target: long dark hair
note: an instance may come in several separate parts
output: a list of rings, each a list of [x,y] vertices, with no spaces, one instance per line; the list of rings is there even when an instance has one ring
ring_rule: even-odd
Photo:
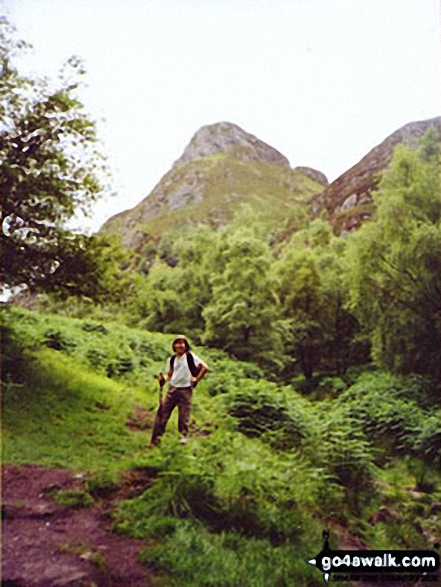
[[[190,349],[190,346],[187,340],[183,337],[178,337],[173,341],[172,348],[175,353],[175,343],[180,340],[184,341],[186,347],[186,351],[187,353]]]

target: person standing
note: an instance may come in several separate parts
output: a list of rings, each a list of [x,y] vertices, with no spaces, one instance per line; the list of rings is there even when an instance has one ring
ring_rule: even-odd
[[[160,372],[156,377],[162,388],[166,382],[170,383],[166,396],[162,399],[156,414],[152,432],[151,445],[159,445],[160,438],[164,433],[168,421],[174,408],[178,405],[178,429],[181,435],[181,441],[184,445],[187,441],[188,429],[191,407],[193,390],[208,371],[207,365],[198,357],[190,351],[190,347],[186,337],[180,335],[173,341],[172,348],[175,354],[167,359],[166,370],[166,377]]]

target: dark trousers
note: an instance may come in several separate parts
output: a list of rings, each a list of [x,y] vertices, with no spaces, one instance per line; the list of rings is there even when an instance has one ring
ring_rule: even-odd
[[[163,435],[165,431],[167,423],[171,415],[174,408],[178,405],[178,429],[181,434],[187,435],[192,399],[192,387],[176,387],[170,386],[165,397],[162,401],[157,411],[154,423],[151,442],[157,445],[159,437]]]

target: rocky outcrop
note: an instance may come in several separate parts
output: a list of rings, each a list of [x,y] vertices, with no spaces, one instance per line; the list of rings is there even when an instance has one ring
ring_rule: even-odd
[[[230,220],[241,203],[250,205],[255,213],[263,215],[268,222],[274,221],[277,226],[286,219],[297,205],[307,206],[312,196],[320,191],[327,180],[320,172],[307,168],[291,169],[287,158],[273,148],[234,124],[223,122],[200,128],[195,134],[181,156],[145,199],[132,209],[113,216],[101,228],[100,233],[120,233],[122,245],[141,251],[152,238],[183,225],[203,223],[215,227],[225,224]]]
[[[377,188],[382,172],[388,167],[395,146],[400,143],[413,148],[417,146],[419,140],[429,126],[434,125],[438,130],[441,137],[441,116],[433,119],[410,123],[395,132],[384,141],[373,149],[354,166],[334,181],[322,192],[313,199],[313,213],[318,213],[325,208],[335,232],[341,234],[350,231],[371,215],[373,209],[371,193]]]
[[[248,133],[236,125],[228,122],[221,122],[215,124],[204,126],[197,131],[184,151],[182,155],[173,165],[173,169],[179,168],[196,159],[215,155],[219,153],[227,153],[232,154],[239,159],[249,162],[263,162],[286,167],[290,167],[288,159],[274,148],[252,135]]]
[[[294,167],[294,171],[298,171],[307,177],[313,180],[317,183],[325,187],[329,185],[329,182],[326,176],[321,172],[312,168],[308,167],[299,166],[295,168]]]

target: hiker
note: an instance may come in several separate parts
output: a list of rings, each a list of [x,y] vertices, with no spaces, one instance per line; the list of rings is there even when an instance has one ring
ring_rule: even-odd
[[[161,400],[154,422],[151,443],[153,445],[159,445],[159,437],[163,435],[168,421],[174,408],[178,405],[178,429],[181,435],[181,443],[187,443],[188,426],[190,414],[193,389],[208,371],[207,365],[198,357],[194,353],[190,353],[190,346],[185,336],[178,336],[173,342],[172,347],[175,354],[167,360],[166,369],[167,377],[160,373],[156,376],[162,389],[166,381],[170,382],[165,398]]]

